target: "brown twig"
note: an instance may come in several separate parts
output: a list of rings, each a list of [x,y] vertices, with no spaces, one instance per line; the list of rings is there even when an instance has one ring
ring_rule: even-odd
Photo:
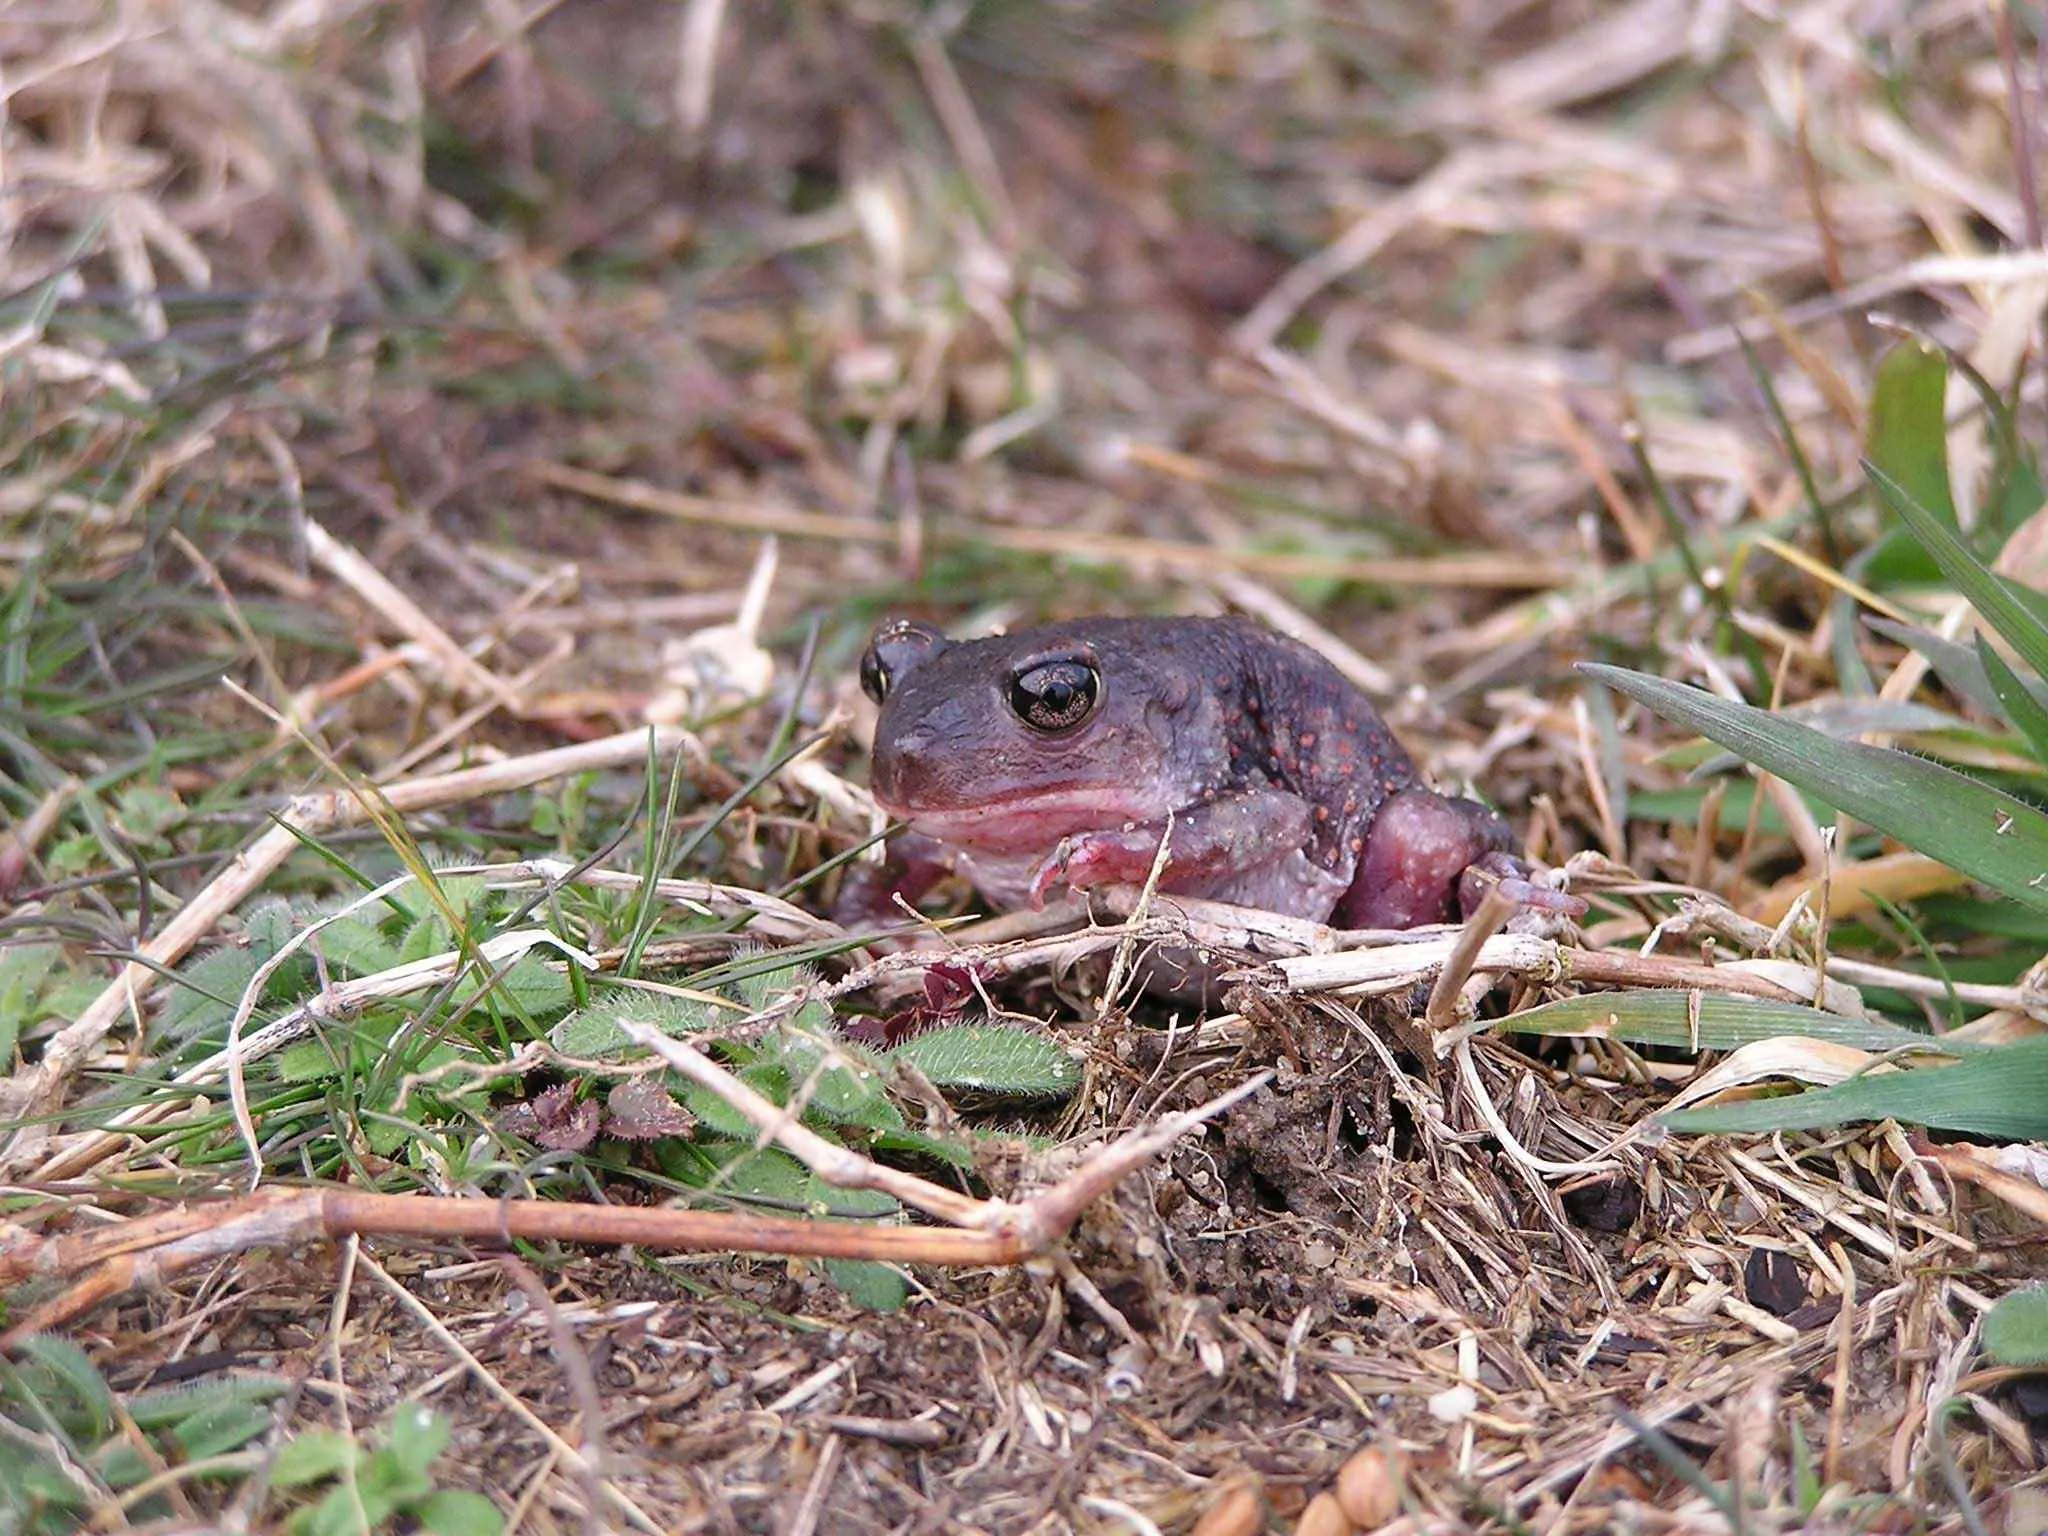
[[[67,1289],[0,1336],[0,1350],[13,1349],[27,1336],[62,1326],[112,1297],[224,1255],[354,1235],[633,1245],[670,1251],[754,1253],[968,1267],[1016,1265],[1044,1252],[1064,1237],[1087,1205],[1178,1138],[1261,1089],[1272,1074],[1260,1074],[1197,1109],[1167,1116],[1096,1151],[1074,1173],[1020,1202],[972,1199],[823,1142],[698,1053],[656,1033],[657,1054],[721,1094],[765,1132],[838,1187],[876,1189],[955,1222],[956,1229],[566,1202],[413,1196],[340,1189],[267,1189],[230,1201],[198,1204],[79,1235],[36,1237],[19,1225],[0,1226],[0,1288],[37,1275],[81,1275]]]

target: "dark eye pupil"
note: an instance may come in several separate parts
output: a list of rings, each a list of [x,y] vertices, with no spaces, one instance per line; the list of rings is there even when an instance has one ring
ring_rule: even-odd
[[[863,656],[860,667],[860,684],[867,696],[878,705],[885,703],[890,687],[891,677],[888,669],[881,660],[875,649],[871,647]]]
[[[1068,729],[1083,722],[1093,710],[1099,691],[1099,675],[1087,664],[1074,661],[1060,661],[1041,664],[1018,675],[1011,684],[1011,706],[1020,719],[1035,729],[1050,732]]]

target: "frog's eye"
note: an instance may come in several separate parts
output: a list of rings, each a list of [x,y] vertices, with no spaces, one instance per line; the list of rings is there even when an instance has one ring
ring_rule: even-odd
[[[875,647],[870,646],[861,659],[859,670],[859,679],[862,690],[875,704],[880,705],[887,699],[892,680],[892,674]]]
[[[862,689],[877,705],[882,704],[908,671],[946,646],[947,642],[940,631],[912,620],[900,619],[887,622],[878,628],[860,663],[859,676]]]
[[[1083,723],[1093,713],[1100,695],[1100,676],[1094,666],[1082,660],[1064,659],[1033,664],[1013,677],[1008,695],[1011,707],[1020,720],[1036,731],[1049,734],[1067,731]]]

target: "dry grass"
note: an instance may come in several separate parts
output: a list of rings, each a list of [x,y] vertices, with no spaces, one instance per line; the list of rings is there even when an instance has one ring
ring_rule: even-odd
[[[456,1421],[455,1483],[487,1489],[521,1530],[1183,1531],[1234,1495],[1281,1529],[1366,1445],[1401,1453],[1390,1531],[2043,1530],[2042,1409],[1976,1355],[1976,1319],[2044,1261],[2027,1185],[1887,1126],[1769,1139],[1664,1138],[1648,1122],[1702,1063],[1605,1039],[1519,1048],[1460,1021],[1618,985],[1812,1000],[1818,975],[2010,1037],[2048,1021],[2030,933],[1931,975],[1893,928],[1824,946],[1786,917],[1835,857],[1801,801],[1765,787],[1737,812],[1682,779],[1648,726],[1568,678],[1592,654],[1714,683],[1716,608],[1686,576],[1696,559],[1787,705],[1842,690],[1853,657],[1887,700],[1913,697],[1925,668],[1853,628],[1849,560],[1878,530],[1854,489],[1884,312],[1964,353],[2039,432],[2048,260],[2014,122],[2040,133],[2039,15],[1974,4],[1062,5],[209,2],[51,0],[0,15],[0,806],[0,944],[51,943],[64,981],[30,1013],[10,1085],[0,1248],[142,1217],[164,1196],[244,1190],[251,1164],[404,1192],[645,1198],[648,1170],[509,1146],[481,1117],[387,1144],[359,1103],[251,1109],[248,1076],[339,1012],[241,1032],[201,1062],[164,1038],[162,969],[261,928],[260,896],[292,897],[294,932],[362,880],[432,891],[431,865],[550,861],[545,919],[611,971],[700,983],[751,939],[823,955],[842,939],[791,883],[868,836],[852,658],[877,613],[910,607],[983,627],[1042,612],[1245,610],[1301,630],[1372,692],[1440,780],[1480,783],[1596,906],[1581,935],[1352,951],[1327,932],[1158,902],[1078,938],[1008,918],[951,936],[1007,1005],[1056,1021],[1090,1062],[1053,1154],[989,1148],[980,1187],[1027,1195],[1107,1138],[1277,1069],[1275,1082],[1104,1198],[1037,1268],[915,1272],[903,1311],[867,1314],[802,1262],[538,1246],[513,1257],[371,1242],[225,1255],[83,1317],[71,1333],[116,1387],[273,1368],[299,1383],[279,1422],[363,1432],[416,1396]],[[1066,984],[1083,956],[1187,931],[1258,960],[1228,1017],[1166,1032],[1155,1009]],[[1909,856],[1833,869],[1835,924],[1954,884]],[[166,1519],[281,1529],[289,1505],[258,1481],[188,1482]],[[469,997],[449,1037],[489,1019],[499,1104],[552,1062]],[[350,994],[352,1007],[455,985],[477,940],[459,923],[444,966]],[[893,1007],[919,980],[834,958],[826,991]],[[687,843],[671,907],[639,924],[640,879]],[[1967,421],[1951,445],[1966,502],[1991,450]],[[188,1076],[124,1107],[119,1081],[161,1066]],[[107,1529],[138,1519],[81,1472]],[[647,776],[644,722],[670,732]]]

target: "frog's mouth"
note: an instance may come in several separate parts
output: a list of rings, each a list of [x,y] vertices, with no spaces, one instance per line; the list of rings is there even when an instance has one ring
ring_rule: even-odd
[[[920,810],[882,802],[884,811],[909,823],[914,830],[945,843],[997,853],[1046,853],[1063,837],[1082,831],[1100,830],[1159,819],[1165,809],[1130,792],[1130,786],[1101,785],[1058,789],[1008,797],[975,805]]]

